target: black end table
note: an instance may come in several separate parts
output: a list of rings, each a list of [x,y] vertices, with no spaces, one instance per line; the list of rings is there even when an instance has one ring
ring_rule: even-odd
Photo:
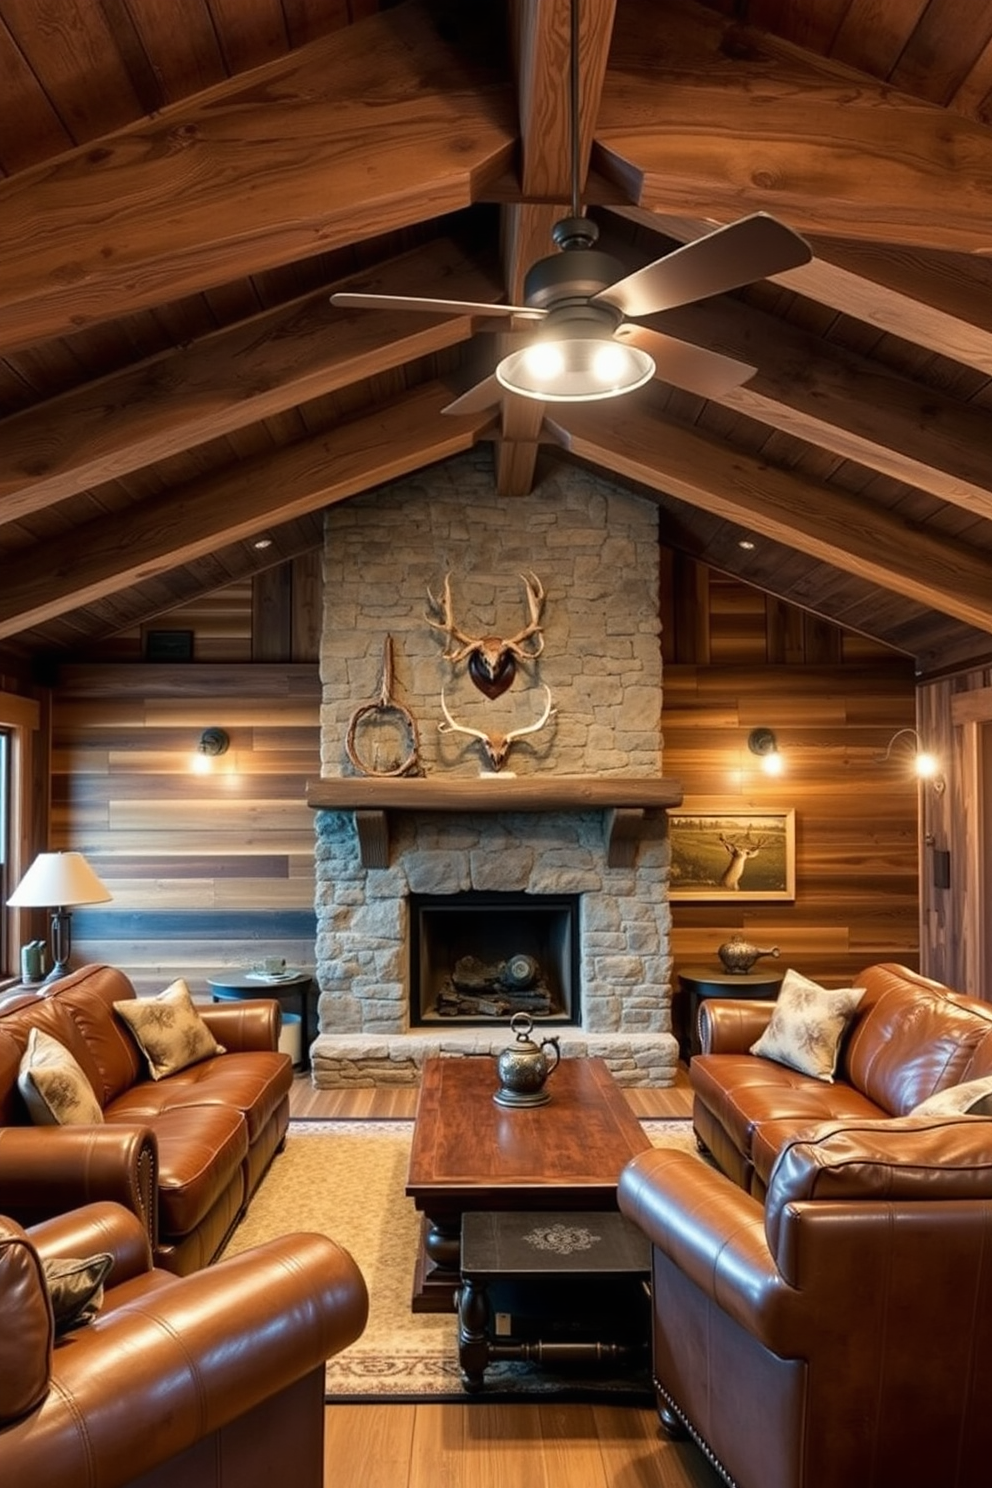
[[[552,1365],[612,1365],[633,1372],[646,1368],[650,1350],[650,1245],[645,1234],[618,1212],[551,1211],[541,1212],[472,1211],[462,1215],[461,1286],[458,1292],[459,1361],[464,1389],[475,1394],[483,1388],[485,1367],[498,1360]]]
[[[205,979],[215,1001],[232,1000],[274,999],[284,1004],[288,1001],[294,1012],[298,1007],[301,1024],[301,1053],[300,1068],[309,1069],[309,1047],[317,1032],[311,1030],[311,993],[313,989],[313,979],[310,973],[302,971],[276,979],[267,979],[240,968],[215,973]]]
[[[746,973],[730,973],[722,969],[691,967],[678,972],[679,984],[689,1001],[688,1020],[688,1039],[681,1040],[680,1055],[687,1063],[692,1054],[700,1053],[698,1030],[698,1013],[700,1001],[709,998],[776,999],[784,974],[784,970],[756,970]]]

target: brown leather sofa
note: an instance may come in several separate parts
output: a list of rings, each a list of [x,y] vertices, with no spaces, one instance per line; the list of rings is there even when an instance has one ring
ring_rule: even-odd
[[[135,989],[122,971],[105,965],[89,965],[33,995],[7,999],[0,1009],[0,1209],[22,1224],[30,1224],[100,1198],[120,1202],[141,1217],[147,1229],[156,1266],[184,1276],[209,1264],[220,1252],[288,1131],[292,1060],[278,1049],[281,1010],[273,999],[203,1006],[197,1010],[225,1051],[158,1080],[150,1078],[146,1059],[111,1004],[135,998]],[[90,1125],[34,1125],[18,1086],[18,1070],[32,1027],[47,1032],[72,1054],[87,1076],[103,1112],[103,1123]]]
[[[961,995],[906,968],[890,963],[869,966],[853,983],[866,989],[841,1043],[835,1080],[828,1082],[748,1052],[767,1025],[775,1006],[774,1002],[708,998],[700,1005],[698,1026],[702,1052],[690,1061],[689,1078],[693,1093],[693,1122],[697,1138],[721,1169],[741,1187],[759,1197],[765,1193],[779,1151],[794,1132],[834,1117],[868,1119],[904,1116],[938,1092],[992,1072],[992,1006]]]
[[[763,1202],[690,1153],[658,1149],[640,1155],[624,1170],[619,1183],[619,1208],[645,1231],[652,1244],[653,1369],[662,1422],[689,1431],[730,1484],[752,1488],[987,1488],[992,1447],[992,1126],[982,1116],[900,1116],[829,1121],[785,1141]]]
[[[282,1480],[300,1488],[320,1488],[324,1481],[324,1362],[360,1336],[367,1317],[367,1290],[352,1257],[327,1238],[316,1234],[289,1234],[186,1278],[152,1268],[147,1234],[141,1221],[120,1206],[108,1203],[85,1207],[27,1231],[0,1217],[0,1482],[15,1488],[224,1488],[266,1488]],[[96,1319],[56,1337],[42,1262],[54,1257],[90,1257],[100,1252],[114,1258]]]

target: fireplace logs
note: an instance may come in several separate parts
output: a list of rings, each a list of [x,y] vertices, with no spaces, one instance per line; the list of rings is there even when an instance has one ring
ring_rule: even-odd
[[[441,1017],[474,1016],[501,1018],[519,1011],[525,1011],[535,1016],[548,1016],[552,1010],[551,990],[543,979],[537,962],[530,956],[519,954],[501,962],[487,963],[472,955],[463,956],[456,962],[451,975],[439,989],[436,1010]]]

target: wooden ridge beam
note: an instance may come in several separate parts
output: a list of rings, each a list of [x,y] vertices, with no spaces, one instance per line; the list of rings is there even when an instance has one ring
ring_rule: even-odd
[[[465,207],[511,163],[518,136],[514,90],[502,67],[499,39],[486,31],[493,12],[463,6],[454,40],[445,40],[429,3],[410,2],[371,17],[103,138],[0,183],[0,350],[8,350],[224,282]]]
[[[283,449],[75,528],[63,536],[19,554],[0,591],[0,639],[215,551],[223,544],[245,539],[274,522],[287,521],[471,448],[489,415],[445,419],[439,412],[452,397],[451,389],[437,382],[424,385],[385,408]]]
[[[545,421],[556,428],[560,443],[575,455],[749,529],[980,629],[992,632],[992,563],[963,544],[929,536],[890,514],[834,489],[814,483],[706,437],[629,399],[616,399],[607,406],[586,405],[556,412]]]
[[[992,193],[992,134],[987,128],[945,109],[920,102],[846,66],[818,57],[751,27],[742,26],[688,0],[668,0],[663,8],[628,5],[618,10],[596,133],[593,164],[640,206],[726,222],[756,210],[771,211],[800,232],[986,253],[992,246],[987,206]]]
[[[71,495],[286,410],[321,395],[469,338],[474,330],[471,317],[380,311],[336,311],[323,291],[296,300],[30,408],[0,422],[0,499],[3,521],[13,521]],[[446,296],[477,301],[500,298],[499,278],[468,259],[454,242],[444,239],[393,259],[379,270],[348,278],[349,286],[380,293],[419,292],[442,281]]]
[[[521,130],[521,186],[524,197],[553,198],[568,204],[572,189],[572,125],[570,109],[570,0],[511,0],[510,11],[515,54]],[[607,63],[616,0],[583,0],[578,15],[578,64],[579,74],[578,169],[580,184],[586,180],[593,136]]]

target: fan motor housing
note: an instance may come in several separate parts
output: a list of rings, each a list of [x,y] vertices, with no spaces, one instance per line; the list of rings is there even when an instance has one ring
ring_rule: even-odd
[[[623,266],[609,254],[593,249],[578,248],[565,251],[540,260],[527,272],[524,282],[524,300],[528,307],[549,309],[562,302],[589,299],[623,277],[625,273]]]

